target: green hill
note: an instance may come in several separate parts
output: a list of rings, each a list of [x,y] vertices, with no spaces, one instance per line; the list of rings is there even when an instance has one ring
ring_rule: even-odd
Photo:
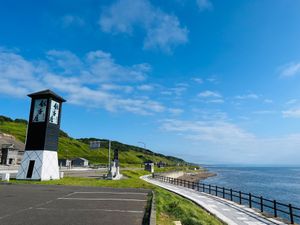
[[[71,137],[65,132],[61,131],[60,134],[58,154],[59,158],[70,158],[81,157],[85,158],[89,160],[91,164],[106,164],[108,160],[108,144],[107,140],[101,139],[101,148],[98,150],[90,150],[89,145],[90,140],[100,140],[93,138],[89,138],[75,139]],[[164,162],[170,165],[174,165],[178,163],[183,164],[187,163],[184,160],[174,157],[152,152],[152,151],[135,146],[123,144],[123,143],[112,141],[112,149],[119,149],[119,157],[121,164],[126,165],[130,165],[141,164],[147,160],[151,160],[155,162]],[[26,135],[27,121],[22,119],[16,119],[14,120],[8,117],[0,116],[0,132],[10,134],[14,136],[22,142],[25,142]]]

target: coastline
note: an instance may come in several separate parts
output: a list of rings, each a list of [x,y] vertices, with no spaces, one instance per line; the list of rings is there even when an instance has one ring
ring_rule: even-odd
[[[205,171],[201,170],[203,171],[199,171],[184,173],[184,175],[178,177],[178,179],[181,179],[186,180],[192,182],[199,182],[204,180],[210,177],[217,176],[217,174],[215,173],[210,172],[206,171]]]

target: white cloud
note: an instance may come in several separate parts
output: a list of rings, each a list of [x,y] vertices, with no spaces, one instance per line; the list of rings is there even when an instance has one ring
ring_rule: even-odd
[[[187,86],[184,84],[179,84],[175,85],[175,87],[169,88],[160,87],[163,89],[160,93],[163,95],[172,96],[174,96],[179,97],[183,95],[183,93],[187,90]]]
[[[134,88],[131,86],[125,85],[109,84],[102,84],[101,87],[102,90],[111,91],[116,91],[114,90],[121,91],[122,91],[126,93],[130,93],[133,92]]]
[[[202,84],[204,82],[202,78],[192,78],[192,81],[197,82],[195,83]]]
[[[151,85],[144,85],[146,84],[138,86],[137,85],[137,89],[143,91],[151,91],[155,88]]]
[[[300,108],[294,108],[296,109],[291,109],[284,111],[282,111],[282,114],[284,118],[300,118]]]
[[[144,29],[146,33],[146,36],[144,40],[144,48],[146,49],[159,48],[166,52],[170,52],[172,48],[180,44],[185,44],[188,40],[188,32],[187,28],[181,26],[178,18],[174,15],[170,15],[155,7],[147,0],[141,0],[137,1],[133,0],[118,0],[103,12],[99,21],[102,31],[109,33],[126,33],[132,35],[135,27],[140,27]]]
[[[142,81],[146,79],[148,73],[151,69],[150,65],[146,63],[141,64],[137,64],[130,66],[123,66],[116,63],[109,53],[104,52],[100,50],[96,51],[92,51],[87,53],[85,61],[87,69],[84,73],[83,78],[91,82],[116,81],[114,82],[127,81]]]
[[[205,98],[222,98],[222,96],[217,92],[207,90],[207,91],[202,92],[198,94],[198,97]]]
[[[284,104],[288,105],[292,105],[297,103],[299,101],[296,99],[291,99],[289,100]]]
[[[175,108],[170,108],[169,107],[168,112],[174,115],[179,115],[183,113],[185,111],[183,109]]]
[[[232,123],[222,120],[207,121],[205,120],[196,120],[192,121],[169,119],[162,121],[161,128],[163,131],[177,134],[179,143],[189,146],[185,150],[185,157],[195,162],[210,163],[230,163],[271,164],[298,164],[300,140],[300,134],[292,134],[281,137],[276,137],[260,138]]]
[[[218,104],[224,103],[224,100],[222,99],[213,99],[205,101],[208,103],[220,103]]]
[[[290,63],[289,63],[285,65],[280,68],[280,76],[283,77],[293,77],[300,74],[300,62],[294,63],[296,62],[292,62]]]
[[[62,17],[62,23],[63,27],[68,27],[72,25],[82,26],[85,25],[85,21],[81,18],[78,16],[70,15],[66,15]]]
[[[213,5],[211,1],[209,0],[197,0],[197,4],[201,12],[202,11],[207,10],[211,10],[213,9]]]
[[[274,114],[277,112],[273,110],[259,110],[257,111],[252,112],[255,114],[264,115]]]
[[[249,94],[245,95],[241,95],[235,96],[235,98],[240,100],[253,99],[257,99],[260,97],[258,95],[254,94]]]
[[[218,78],[217,80],[216,76],[213,76],[206,79],[209,83],[210,82],[214,84],[217,84],[218,82]]]
[[[191,139],[195,141],[200,141],[219,142],[223,143],[234,142],[237,140],[245,140],[251,139],[255,136],[241,129],[235,125],[227,122],[221,121],[185,121],[168,119],[164,121],[163,120],[162,129],[166,131],[179,132],[183,134],[186,138]]]
[[[145,115],[167,111],[165,106],[159,102],[146,98],[129,96],[134,87],[124,84],[127,82],[138,82],[145,79],[150,69],[148,64],[139,64],[131,66],[125,66],[115,63],[111,55],[102,51],[96,51],[87,53],[86,57],[80,58],[70,52],[53,50],[48,52],[45,60],[37,61],[30,61],[15,52],[0,49],[0,93],[7,95],[19,97],[24,97],[29,93],[43,89],[50,88],[60,92],[67,98],[69,103],[86,106],[86,107],[103,108],[109,111],[121,112],[125,111]],[[79,67],[73,71],[68,71],[70,66]]]
[[[273,102],[273,100],[269,99],[264,99],[264,103],[268,104],[272,104]]]
[[[71,73],[78,70],[82,69],[83,65],[83,64],[80,59],[76,55],[69,51],[61,51],[55,50],[51,50],[47,52],[47,57],[52,68],[54,67],[58,68],[63,69],[65,73]]]
[[[207,91],[200,92],[197,96],[201,99],[200,101],[207,103],[215,103],[219,104],[224,103],[224,101],[222,95],[217,92],[213,91],[205,90]]]

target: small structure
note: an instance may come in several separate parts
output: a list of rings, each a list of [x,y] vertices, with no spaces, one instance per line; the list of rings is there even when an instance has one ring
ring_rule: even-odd
[[[107,178],[113,180],[118,180],[122,178],[122,174],[120,174],[119,161],[119,153],[118,149],[115,149],[114,152],[114,158],[110,166],[108,176]]]
[[[72,166],[77,167],[88,167],[89,163],[89,161],[87,159],[83,158],[74,158],[73,160],[72,158],[71,164]]]
[[[58,165],[61,167],[71,167],[71,162],[73,162],[69,159],[59,159],[58,161]]]
[[[20,164],[20,163],[22,159],[23,153],[24,155],[24,150],[20,150],[16,148],[15,148],[14,144],[2,144],[2,147],[0,151],[0,164],[3,165],[15,165]]]
[[[144,163],[144,168],[145,170],[150,172],[153,173],[154,173],[154,162],[150,160],[146,161]]]
[[[160,168],[164,168],[166,165],[166,163],[161,161],[157,163],[157,167]]]
[[[101,141],[90,141],[90,149],[93,150],[99,150],[101,146]]]

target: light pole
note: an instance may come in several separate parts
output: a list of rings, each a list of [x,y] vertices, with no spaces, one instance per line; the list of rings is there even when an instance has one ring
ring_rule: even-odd
[[[109,145],[108,148],[109,146],[108,151],[109,149],[108,158],[108,173],[110,173],[110,166],[111,162],[110,157],[111,153],[110,155],[111,149],[111,140],[107,140],[109,141]]]

